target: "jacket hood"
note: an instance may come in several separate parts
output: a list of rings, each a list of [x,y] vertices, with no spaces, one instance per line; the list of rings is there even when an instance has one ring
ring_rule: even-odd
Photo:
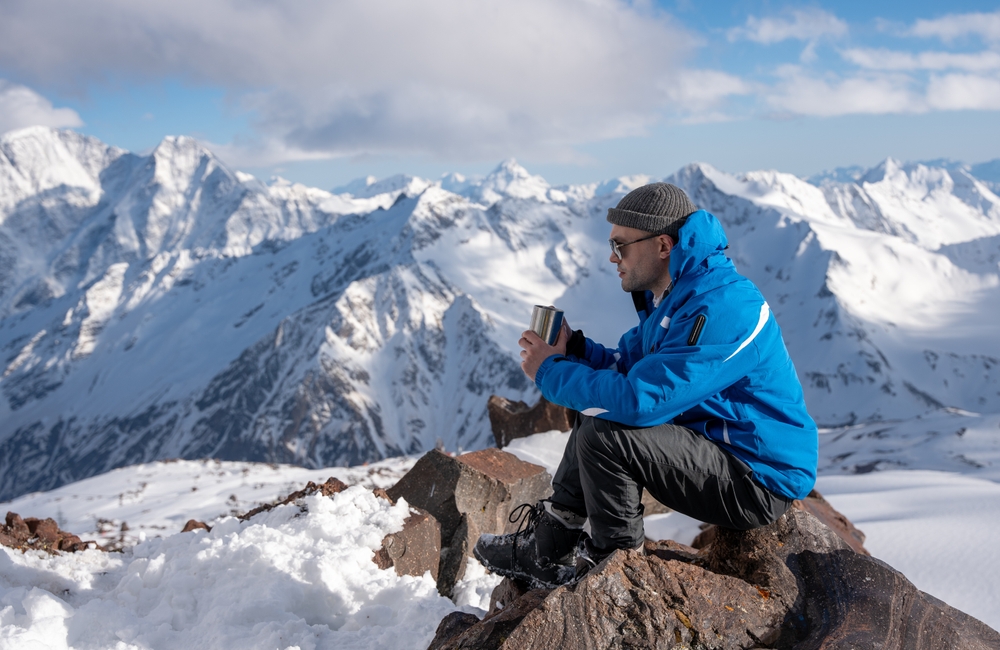
[[[698,210],[690,215],[679,231],[678,243],[671,253],[670,270],[674,283],[700,266],[713,255],[722,254],[728,245],[728,240],[721,225],[715,216],[704,210]]]

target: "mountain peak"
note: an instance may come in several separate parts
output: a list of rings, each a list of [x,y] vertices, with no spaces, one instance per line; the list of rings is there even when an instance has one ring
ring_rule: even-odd
[[[410,196],[415,196],[420,194],[435,183],[422,178],[405,174],[397,174],[380,180],[371,175],[356,179],[344,185],[330,191],[334,194],[348,194],[355,198],[371,198],[382,194],[401,193]]]
[[[858,180],[858,184],[869,183],[879,183],[886,179],[895,176],[903,170],[903,164],[898,160],[892,157],[888,157],[881,162],[864,173]]]
[[[543,202],[549,202],[548,194],[550,187],[543,177],[532,175],[512,157],[502,163],[483,179],[476,193],[476,199],[488,204],[495,203],[505,197],[524,199],[533,199]]]

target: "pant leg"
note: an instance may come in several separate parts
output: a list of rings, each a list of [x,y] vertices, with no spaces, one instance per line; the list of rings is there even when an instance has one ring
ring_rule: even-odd
[[[553,494],[550,498],[552,503],[586,518],[587,512],[581,480],[577,448],[579,435],[578,433],[581,421],[586,417],[578,414],[576,418],[563,454],[562,458],[552,481],[553,487]]]
[[[633,548],[643,541],[641,490],[645,488],[664,505],[701,521],[735,529],[748,529],[768,524],[780,517],[792,501],[775,495],[752,480],[752,472],[746,464],[700,434],[683,427],[669,424],[646,428],[630,428],[617,423],[581,416],[576,433],[576,446],[580,483],[591,525],[593,543],[600,549]]]

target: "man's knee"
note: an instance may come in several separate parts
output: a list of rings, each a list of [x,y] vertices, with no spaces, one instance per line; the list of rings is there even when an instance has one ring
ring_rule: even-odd
[[[609,422],[588,416],[581,416],[581,420],[577,438],[577,455],[586,455],[596,451],[605,453],[612,449],[615,435],[615,430]]]

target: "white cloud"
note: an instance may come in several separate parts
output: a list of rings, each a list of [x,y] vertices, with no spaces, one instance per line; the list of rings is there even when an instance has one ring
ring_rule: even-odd
[[[911,35],[923,37],[935,37],[947,42],[966,36],[978,36],[988,41],[995,42],[1000,41],[1000,11],[992,13],[979,13],[951,14],[935,19],[921,19],[916,21],[910,31]]]
[[[128,0],[94,0],[82,3],[65,0],[57,3],[15,3],[0,22],[0,65],[26,78],[78,91],[109,76],[117,80],[174,78],[226,88],[235,104],[251,112],[260,141],[236,149],[285,156],[385,154],[426,154],[456,158],[494,158],[511,154],[562,157],[577,143],[640,133],[666,110],[701,108],[702,96],[687,106],[670,91],[679,76],[682,58],[696,46],[696,40],[646,3],[621,0],[501,0],[367,1],[286,0],[268,2],[181,0],[153,3]]]
[[[1000,69],[1000,52],[986,51],[974,53],[927,52],[913,53],[883,49],[854,48],[842,51],[841,54],[844,59],[861,67],[874,70],[943,70],[954,69],[970,71],[987,71]]]
[[[781,72],[783,79],[767,96],[767,102],[775,109],[793,114],[828,117],[851,114],[882,114],[921,112],[926,109],[923,99],[911,89],[909,77],[895,75],[857,76],[844,79],[840,78],[829,79],[810,76],[797,67],[790,66]]]
[[[687,70],[680,74],[668,90],[671,100],[695,113],[694,119],[698,119],[700,113],[710,110],[726,98],[735,95],[747,95],[753,93],[753,87],[745,81],[737,77],[723,72],[712,70]]]
[[[51,102],[28,87],[16,84],[0,79],[0,133],[29,126],[70,127],[82,126],[83,122],[74,110],[67,108],[54,108]]]
[[[786,17],[759,18],[752,16],[748,17],[745,26],[730,29],[727,33],[728,40],[733,41],[744,39],[764,44],[771,44],[791,39],[805,41],[814,41],[825,36],[838,37],[846,35],[848,31],[847,24],[832,14],[817,8],[794,10]]]
[[[926,81],[915,79],[907,74],[889,73],[863,73],[844,78],[830,76],[820,77],[809,74],[797,66],[788,66],[780,71],[781,81],[768,91],[766,100],[771,107],[782,112],[801,115],[827,117],[856,114],[891,114],[924,113],[932,111],[981,110],[1000,110],[1000,77],[965,73],[933,75]]]
[[[927,95],[928,104],[933,108],[941,110],[961,110],[965,109],[984,110],[1000,110],[1000,79],[970,74],[949,74],[938,77],[933,77],[928,84]]]

